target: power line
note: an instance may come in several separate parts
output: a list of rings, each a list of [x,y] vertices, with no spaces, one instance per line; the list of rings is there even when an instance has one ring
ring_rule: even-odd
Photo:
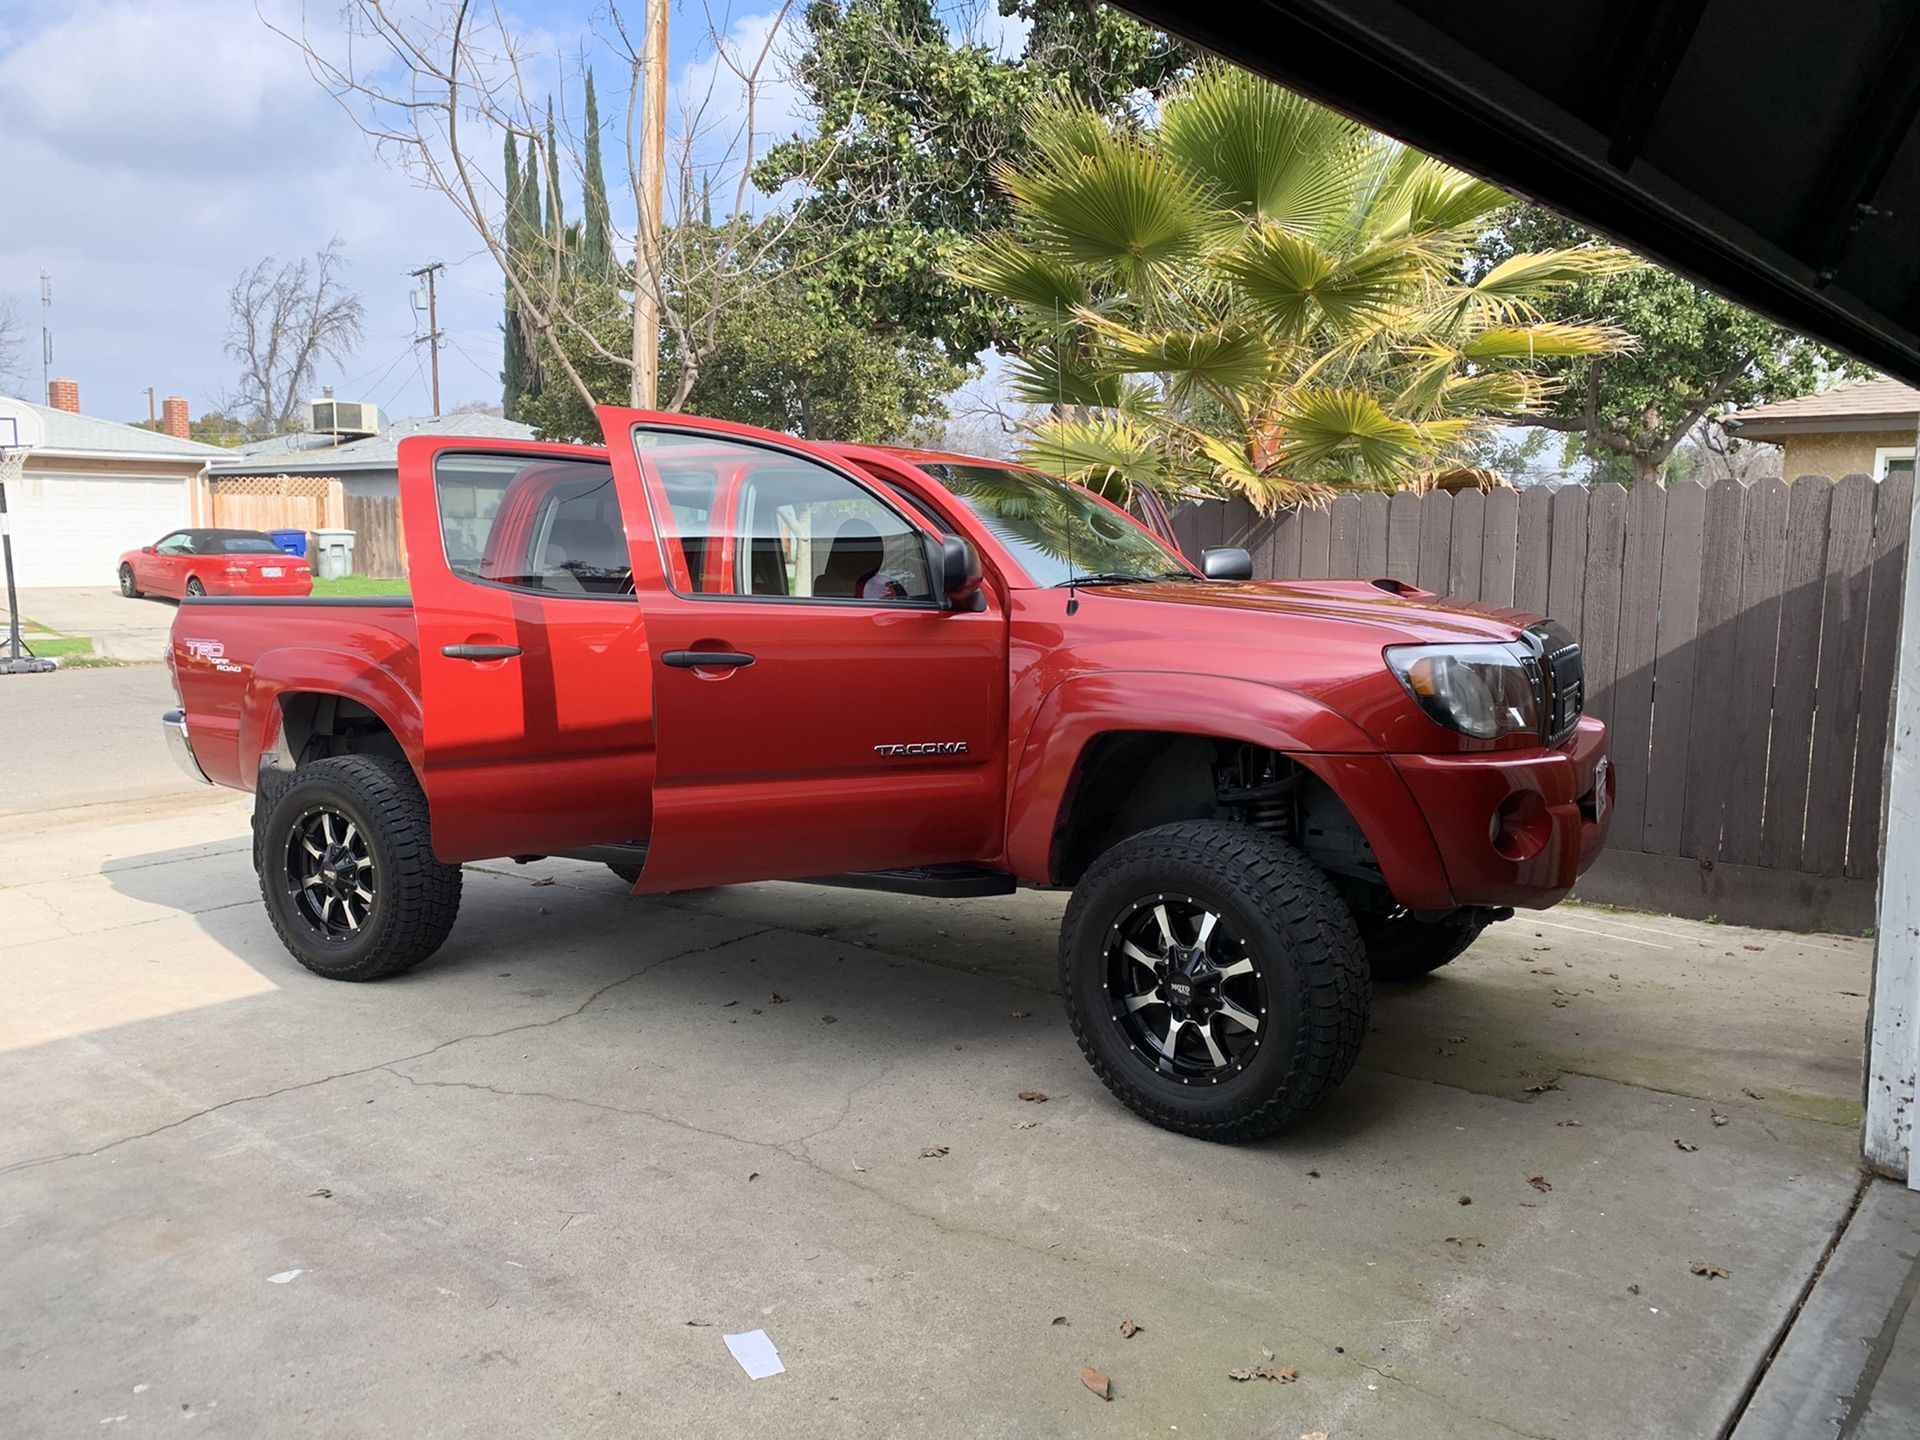
[[[430,347],[432,362],[432,399],[433,415],[437,418],[441,413],[439,350],[442,333],[437,326],[437,302],[436,279],[438,273],[446,268],[442,262],[435,261],[411,272],[413,278],[426,278],[428,321],[429,331],[424,338]],[[416,291],[414,310],[418,310]]]

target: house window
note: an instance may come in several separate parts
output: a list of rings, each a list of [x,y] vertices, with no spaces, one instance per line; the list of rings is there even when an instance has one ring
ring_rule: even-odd
[[[1873,475],[1876,482],[1881,481],[1893,476],[1904,475],[1911,477],[1915,471],[1915,447],[1882,447],[1875,450]]]

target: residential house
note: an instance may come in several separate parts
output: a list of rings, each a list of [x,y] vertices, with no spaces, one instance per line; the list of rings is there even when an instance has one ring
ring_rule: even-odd
[[[1790,480],[1803,475],[1824,475],[1834,479],[1850,474],[1868,474],[1878,481],[1896,473],[1914,473],[1917,430],[1920,426],[1920,391],[1894,379],[1882,379],[1839,385],[1828,391],[1740,411],[1726,418],[1725,427],[1741,440],[1757,440],[1783,446],[1783,475]]]
[[[29,455],[21,478],[6,488],[17,584],[23,587],[110,586],[116,584],[116,567],[121,554],[184,526],[210,523],[206,478],[209,463],[228,452],[189,438],[189,412],[184,398],[168,397],[160,431],[81,414],[79,385],[65,378],[50,382],[48,406],[25,402],[44,422],[46,442]]]

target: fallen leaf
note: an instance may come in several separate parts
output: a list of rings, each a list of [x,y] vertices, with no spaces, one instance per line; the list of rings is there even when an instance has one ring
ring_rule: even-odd
[[[1755,1100],[1763,1100],[1765,1097],[1757,1091],[1749,1088],[1743,1087],[1741,1092],[1748,1097]]]
[[[1764,946],[1753,944],[1744,944],[1743,949],[1756,952],[1764,950]]]
[[[1685,1153],[1697,1152],[1698,1145],[1676,1138],[1673,1143],[1678,1150]]]
[[[855,1172],[865,1173],[868,1168],[854,1161],[852,1168]]]
[[[1620,977],[1617,973],[1609,972],[1608,978],[1611,980],[1618,981]]]
[[[1120,1327],[1120,1332],[1124,1338],[1131,1338],[1143,1328],[1130,1318],[1123,1318]]]
[[[1030,1120],[1015,1121],[1011,1128],[1017,1131],[1022,1131],[1035,1128],[1038,1122],[1034,1120]]]
[[[1012,1018],[1017,1019],[1028,1018],[1032,1012],[1022,1010],[1011,1012]]]
[[[556,882],[555,877],[546,877],[535,880],[531,882],[533,887],[553,886]]]
[[[757,1180],[760,1176],[759,1172],[751,1172],[747,1178],[749,1182]]]
[[[1103,1401],[1109,1401],[1113,1398],[1111,1380],[1109,1376],[1091,1366],[1085,1366],[1081,1373],[1081,1379],[1084,1386]]]
[[[1050,1323],[1054,1326],[1064,1326],[1071,1325],[1068,1317],[1064,1315],[1060,1315],[1053,1318]]]
[[[1640,1287],[1636,1282],[1627,1286],[1627,1291],[1630,1295],[1637,1296],[1641,1293]]]
[[[1570,1119],[1556,1122],[1556,1126],[1570,1128],[1578,1128],[1582,1127],[1584,1122],[1574,1119]]]
[[[770,1004],[781,1004],[788,1003],[787,998],[775,992],[770,995]]]
[[[1715,1278],[1729,1278],[1730,1272],[1725,1268],[1711,1262],[1695,1261],[1690,1264],[1689,1269],[1692,1274],[1710,1279]]]
[[[1471,1197],[1463,1194],[1459,1196],[1456,1203],[1462,1206],[1466,1206],[1472,1203]]]
[[[714,1322],[702,1319],[690,1319],[685,1322],[685,1326],[694,1327],[711,1327]]]
[[[750,1012],[754,1015],[759,1015],[764,1012],[758,1007],[752,1007]]]
[[[1028,1090],[1019,1092],[1018,1099],[1028,1102],[1037,1103],[1046,1103],[1050,1098],[1046,1093]]]
[[[828,1024],[837,1023],[837,1017],[833,1015],[830,1014],[821,1016],[823,1023]]]
[[[1557,1008],[1565,1008],[1570,1003],[1568,999],[1563,997],[1552,999],[1551,1004]]]
[[[1711,1121],[1714,1126],[1718,1127],[1726,1125],[1729,1117],[1722,1113],[1714,1112],[1711,1115]]]
[[[924,1148],[920,1153],[920,1158],[940,1158],[949,1154],[949,1146],[941,1146]]]
[[[1446,1042],[1450,1044],[1459,1045],[1467,1043],[1467,1037],[1463,1036],[1449,1036],[1445,1038]]]
[[[1271,1361],[1275,1359],[1275,1352],[1269,1347],[1263,1345],[1261,1348],[1263,1356],[1266,1360]]]
[[[1256,1367],[1243,1367],[1228,1371],[1228,1378],[1241,1383],[1259,1379],[1285,1384],[1292,1383],[1298,1379],[1297,1369],[1289,1366],[1276,1369],[1268,1364]]]
[[[331,1198],[333,1194],[330,1188],[322,1187],[309,1192],[309,1196],[313,1198]]]
[[[1561,1089],[1556,1080],[1527,1086],[1524,1093],[1541,1094]]]
[[[1317,1169],[1309,1169],[1306,1173],[1309,1178],[1320,1178],[1321,1172]]]
[[[737,999],[724,1002],[721,1008],[730,1008],[737,1005],[739,1003]]]
[[[1551,1191],[1554,1187],[1541,1175],[1529,1176],[1527,1183],[1541,1193],[1546,1193]]]

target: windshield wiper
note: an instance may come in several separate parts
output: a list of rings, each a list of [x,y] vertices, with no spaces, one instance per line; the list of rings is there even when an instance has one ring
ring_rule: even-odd
[[[1076,574],[1068,579],[1057,582],[1050,588],[1067,588],[1071,586],[1139,583],[1151,582],[1158,576],[1115,572],[1089,572]]]

